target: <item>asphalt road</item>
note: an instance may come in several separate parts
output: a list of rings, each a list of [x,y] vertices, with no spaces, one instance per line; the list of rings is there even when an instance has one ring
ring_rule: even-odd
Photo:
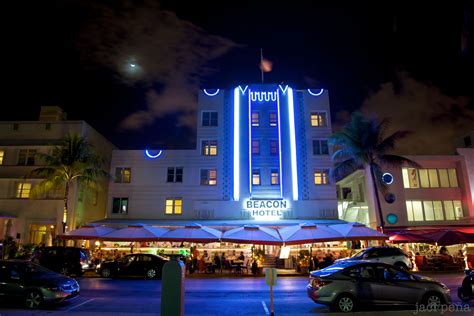
[[[11,315],[145,315],[156,315],[160,313],[161,291],[161,280],[121,279],[80,278],[81,294],[76,300],[51,308],[34,311],[24,310],[21,305],[12,303],[5,304],[0,309],[0,316]],[[240,278],[197,278],[187,279],[185,283],[185,315],[268,315],[270,307],[269,298],[269,290],[263,278],[244,277]],[[315,304],[306,296],[305,289],[307,277],[280,277],[274,289],[275,315],[343,315],[329,310],[326,306]],[[417,315],[415,310],[408,310],[364,307],[365,311],[357,312],[358,315]],[[454,302],[459,304],[456,294],[456,288],[461,282],[463,274],[457,274],[436,275],[435,278],[445,283],[451,288]],[[443,315],[474,315],[474,300],[468,311],[452,313],[447,312]],[[433,315],[437,313],[417,313],[424,315]]]

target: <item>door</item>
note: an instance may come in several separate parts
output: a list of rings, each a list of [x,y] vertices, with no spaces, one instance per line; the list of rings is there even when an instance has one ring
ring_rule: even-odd
[[[137,258],[137,255],[130,255],[123,257],[120,261],[118,265],[118,273],[125,276],[134,275],[134,270],[136,267],[135,262]]]
[[[422,291],[419,287],[419,282],[414,277],[407,273],[396,270],[388,266],[381,266],[377,266],[377,273],[379,281],[374,284],[374,290],[377,294],[377,298],[381,304],[415,304],[418,300]]]
[[[8,297],[17,296],[23,296],[23,287],[21,281],[20,275],[17,270],[10,265],[4,264],[0,264],[0,299],[4,299]]]
[[[372,266],[368,265],[358,266],[353,268],[349,270],[347,274],[352,278],[353,278],[355,294],[357,298],[357,300],[363,303],[372,303],[375,298],[371,284],[372,282],[376,281],[375,272]]]

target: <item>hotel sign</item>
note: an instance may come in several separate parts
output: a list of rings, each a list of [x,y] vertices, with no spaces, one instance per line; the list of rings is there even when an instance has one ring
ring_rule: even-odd
[[[244,209],[250,213],[252,217],[256,218],[265,219],[278,219],[283,216],[283,212],[289,208],[289,204],[288,200],[245,200],[244,203]]]

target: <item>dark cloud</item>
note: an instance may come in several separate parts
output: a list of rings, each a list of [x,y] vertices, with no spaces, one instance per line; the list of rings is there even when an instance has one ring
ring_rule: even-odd
[[[177,17],[175,13],[161,9],[157,2],[145,1],[121,1],[108,4],[95,4],[90,21],[81,32],[80,43],[82,58],[88,61],[93,61],[112,69],[121,81],[129,85],[144,85],[146,92],[146,109],[133,112],[120,123],[122,129],[138,129],[151,124],[157,119],[173,113],[179,115],[179,124],[194,128],[194,119],[197,100],[196,94],[202,77],[212,72],[207,66],[208,62],[224,55],[238,45],[225,38],[209,34],[204,30]],[[136,108],[136,104],[130,104],[130,108]]]
[[[397,78],[398,89],[394,89],[394,82],[383,83],[378,90],[366,98],[361,108],[362,112],[369,114],[375,113],[380,118],[391,118],[391,130],[410,130],[416,132],[398,145],[397,151],[406,154],[431,155],[440,154],[453,154],[456,145],[461,137],[474,128],[474,109],[470,104],[470,98],[462,96],[449,96],[445,94],[436,86],[416,80],[406,72],[399,72]],[[340,117],[348,117],[343,113]]]

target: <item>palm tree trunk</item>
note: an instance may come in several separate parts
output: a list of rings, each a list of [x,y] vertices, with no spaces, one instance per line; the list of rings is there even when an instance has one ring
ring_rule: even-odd
[[[63,220],[62,224],[63,226],[63,233],[67,232],[66,231],[66,224],[68,213],[68,203],[70,184],[68,180],[65,185],[64,201]]]
[[[374,191],[376,202],[376,206],[378,215],[380,222],[380,227],[383,234],[384,230],[385,225],[381,207],[380,199],[379,198],[377,182],[375,176],[373,166],[371,163],[369,166],[370,170],[371,178],[374,189]]]

